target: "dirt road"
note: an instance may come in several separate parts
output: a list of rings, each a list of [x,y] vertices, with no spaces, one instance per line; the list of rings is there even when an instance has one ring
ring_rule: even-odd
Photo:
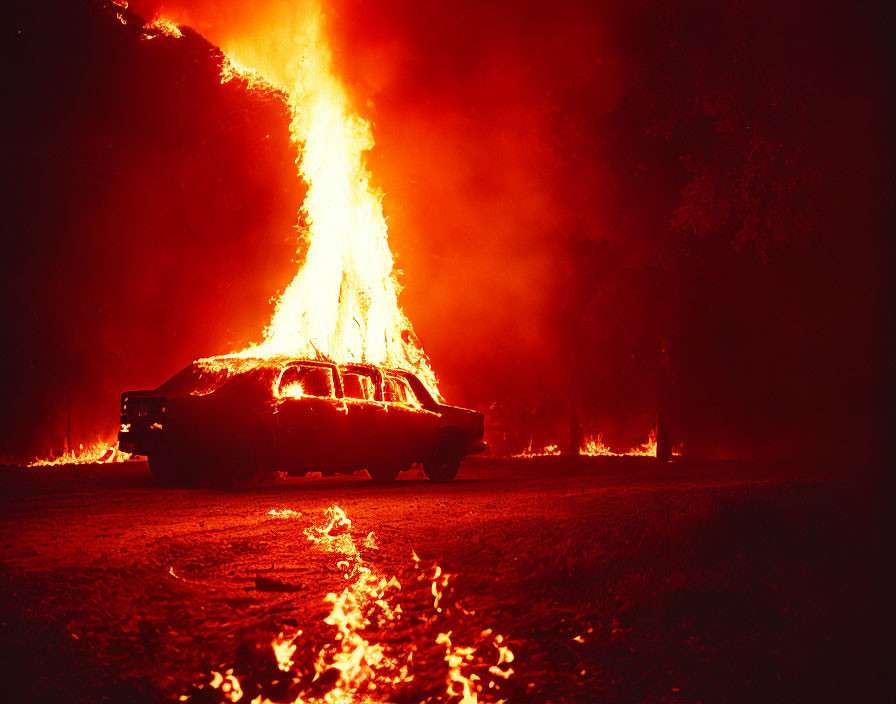
[[[395,582],[382,590],[384,606],[364,596],[360,607],[370,624],[349,634],[367,643],[366,661],[385,656],[364,683],[364,694],[382,702],[457,701],[465,680],[480,701],[546,702],[637,701],[870,701],[883,663],[883,583],[879,554],[880,514],[873,509],[874,488],[853,479],[862,468],[839,467],[820,478],[818,468],[735,463],[679,463],[664,467],[645,457],[580,460],[542,459],[467,461],[454,483],[436,486],[411,473],[393,485],[377,486],[363,476],[277,480],[249,493],[158,488],[143,463],[75,467],[7,468],[2,471],[2,660],[8,665],[4,691],[28,701],[225,701],[237,692],[209,684],[232,669],[246,703],[259,695],[278,702],[320,695],[339,685],[340,667],[319,666],[346,650],[349,637],[333,621],[330,595],[350,588],[359,572]],[[352,554],[313,529],[327,525],[327,509],[336,504],[347,514]],[[271,643],[281,633],[295,637],[290,672],[278,670]],[[515,655],[511,664],[500,656],[504,645]],[[463,662],[451,675],[452,653]]]

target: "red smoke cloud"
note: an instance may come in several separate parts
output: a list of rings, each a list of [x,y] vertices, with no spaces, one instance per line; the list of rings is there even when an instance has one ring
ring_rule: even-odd
[[[570,400],[581,404],[588,429],[627,448],[644,440],[656,412],[659,345],[671,348],[678,438],[690,452],[802,452],[816,436],[843,437],[843,446],[862,444],[876,421],[881,374],[882,246],[884,196],[883,35],[870,11],[818,3],[736,5],[653,0],[640,3],[480,3],[344,2],[327,5],[326,25],[336,68],[361,115],[372,122],[376,145],[367,158],[374,183],[383,190],[392,247],[405,289],[400,300],[433,362],[447,399],[489,411],[491,427],[562,443]],[[108,9],[85,1],[43,11],[15,9],[17,67],[8,91],[15,106],[10,253],[2,280],[14,340],[3,380],[3,451],[59,444],[64,395],[73,396],[84,443],[96,428],[114,429],[116,394],[123,388],[155,384],[191,360],[259,340],[275,296],[295,274],[296,222],[303,195],[283,107],[218,80],[214,50],[197,39],[140,41],[137,17],[123,28]],[[220,46],[247,31],[263,32],[290,3],[139,2],[129,9],[148,19],[161,10]]]

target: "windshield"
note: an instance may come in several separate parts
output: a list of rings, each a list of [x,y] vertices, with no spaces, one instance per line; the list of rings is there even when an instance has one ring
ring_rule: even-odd
[[[194,363],[184,369],[156,389],[160,393],[171,396],[184,395],[205,395],[213,392],[225,383],[231,375],[228,369],[219,369],[213,370],[201,365]]]

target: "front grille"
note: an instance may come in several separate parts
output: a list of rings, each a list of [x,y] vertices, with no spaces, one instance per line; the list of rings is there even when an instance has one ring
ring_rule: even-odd
[[[165,416],[167,399],[160,397],[129,397],[123,394],[121,408],[121,424],[150,425],[156,423],[161,423]]]

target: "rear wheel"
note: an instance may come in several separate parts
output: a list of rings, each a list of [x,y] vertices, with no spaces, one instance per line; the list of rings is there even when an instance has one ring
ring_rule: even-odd
[[[379,483],[389,483],[395,481],[402,469],[401,465],[395,464],[382,464],[380,465],[372,465],[367,467],[367,473],[374,482]]]
[[[424,461],[423,466],[424,473],[429,480],[435,482],[447,482],[452,480],[457,474],[459,470],[460,458],[452,458],[440,457],[438,458],[431,458]]]
[[[435,482],[445,482],[450,481],[457,475],[463,456],[462,440],[458,433],[450,431],[444,431],[431,455],[423,461],[423,467],[424,473],[429,480]]]

